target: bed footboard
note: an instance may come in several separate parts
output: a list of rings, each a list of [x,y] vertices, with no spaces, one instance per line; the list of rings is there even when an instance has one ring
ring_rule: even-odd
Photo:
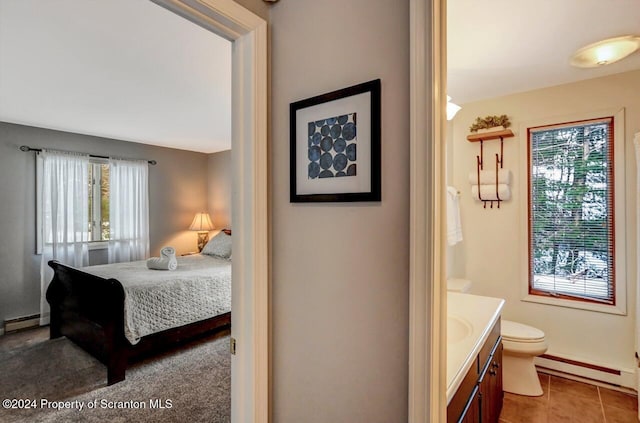
[[[111,385],[125,379],[125,373],[129,360],[140,358],[174,345],[179,344],[199,336],[231,327],[231,312],[143,337],[137,345],[131,345],[124,335],[124,305],[125,293],[122,284],[116,279],[107,279],[86,273],[53,260],[47,263],[54,271],[54,276],[45,295],[50,305],[50,338],[65,336],[105,364],[107,368],[107,384]]]
[[[124,380],[128,357],[128,343],[124,334],[124,289],[117,279],[106,279],[86,273],[53,260],[47,263],[55,272],[46,294],[51,309],[50,324],[50,338],[65,336],[107,365],[109,385]]]

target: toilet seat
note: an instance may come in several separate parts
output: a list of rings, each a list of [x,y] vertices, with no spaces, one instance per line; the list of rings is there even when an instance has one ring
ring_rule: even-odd
[[[545,353],[548,347],[545,341],[545,336],[544,332],[536,328],[523,324],[506,320],[502,320],[501,325],[501,329],[502,341],[504,349],[507,354],[526,355],[536,356]]]
[[[503,341],[509,341],[513,343],[544,343],[545,337],[544,332],[536,328],[523,324],[507,320],[502,320],[501,325],[501,334],[503,338]]]

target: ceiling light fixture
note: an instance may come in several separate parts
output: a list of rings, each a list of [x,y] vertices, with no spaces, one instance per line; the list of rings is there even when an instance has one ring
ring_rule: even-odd
[[[640,48],[640,37],[631,35],[627,35],[604,40],[585,46],[574,53],[570,61],[571,65],[582,68],[592,68],[611,64],[625,58],[636,51]]]
[[[451,102],[451,97],[447,95],[447,109],[446,107],[447,119],[448,121],[453,119],[456,114],[461,108],[461,106]]]

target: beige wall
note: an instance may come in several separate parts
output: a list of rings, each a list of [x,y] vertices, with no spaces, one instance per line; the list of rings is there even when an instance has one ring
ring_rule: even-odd
[[[396,0],[371,1],[367,0],[280,1],[270,10],[272,74],[272,131],[270,152],[272,225],[273,401],[273,420],[280,423],[407,422],[408,389],[409,233],[409,2]],[[382,79],[382,201],[373,203],[293,204],[289,202],[289,103],[366,81]]]
[[[213,224],[216,229],[231,228],[231,194],[232,182],[231,178],[232,174],[231,163],[231,150],[215,153],[208,155],[208,208]]]
[[[196,212],[207,209],[207,155],[205,154],[96,137],[0,122],[0,232],[3,237],[0,249],[0,325],[5,319],[38,313],[40,297],[40,256],[35,255],[35,153],[26,153],[19,150],[19,145],[26,145],[36,148],[50,148],[84,152],[99,155],[112,155],[124,157],[156,159],[158,164],[149,168],[150,232],[150,253],[157,256],[164,245],[173,245],[179,253],[196,250],[197,234],[187,230]],[[93,251],[90,258],[99,258],[101,251]]]
[[[617,368],[634,369],[636,253],[636,171],[633,134],[640,130],[640,71],[626,73],[503,97],[464,105],[454,120],[453,131],[448,150],[452,153],[452,182],[461,192],[461,212],[464,241],[453,248],[452,276],[472,278],[474,293],[505,298],[507,301],[503,317],[540,327],[546,334],[550,353],[563,354]],[[522,256],[526,257],[526,239],[522,235],[521,213],[526,213],[526,192],[521,192],[519,185],[522,178],[526,178],[526,167],[521,166],[520,123],[553,116],[557,117],[625,107],[626,122],[625,135],[626,183],[626,222],[616,222],[625,226],[626,237],[626,251],[618,251],[626,261],[627,277],[627,317],[520,301],[522,294]],[[468,173],[475,170],[475,158],[479,151],[479,144],[466,141],[469,126],[477,116],[508,114],[516,137],[505,140],[504,158],[505,166],[513,172],[515,180],[512,186],[513,200],[503,203],[500,209],[483,209],[481,203],[471,199]],[[492,164],[495,145],[499,145],[499,141],[485,142],[485,155]]]
[[[262,0],[233,0],[237,3],[241,5],[255,14],[266,20],[268,19],[269,4]]]

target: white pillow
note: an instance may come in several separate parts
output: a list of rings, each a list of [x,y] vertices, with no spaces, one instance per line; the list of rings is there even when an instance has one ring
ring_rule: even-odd
[[[231,257],[232,251],[232,237],[223,232],[220,232],[210,240],[208,242],[200,253],[213,256],[228,259]]]

